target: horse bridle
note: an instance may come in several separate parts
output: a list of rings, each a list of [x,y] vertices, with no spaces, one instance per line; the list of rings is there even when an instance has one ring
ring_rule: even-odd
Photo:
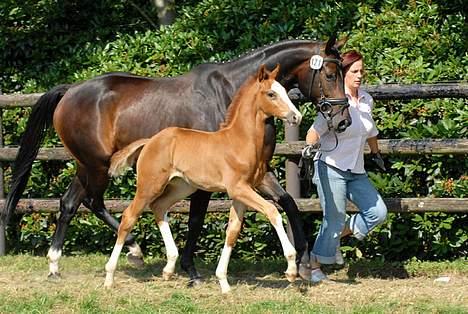
[[[332,121],[336,114],[341,113],[350,106],[347,98],[326,98],[323,92],[321,80],[319,79],[320,100],[315,105],[317,109],[327,121],[328,131],[334,131]],[[298,167],[299,167],[299,176],[301,180],[308,179],[311,183],[312,180],[314,169],[312,158],[313,158],[313,152],[308,145],[302,152]],[[331,58],[324,58],[319,55],[313,55],[310,60],[310,67],[312,70],[312,78],[309,87],[309,95],[311,95],[311,91],[314,83],[316,74],[320,72],[323,67],[323,62],[332,62],[336,64],[342,79],[343,79],[342,64],[340,60]],[[318,145],[318,152],[332,152],[338,145],[338,138],[335,132],[333,132],[335,139],[335,145],[332,149],[324,150]],[[343,107],[332,115],[332,111],[333,106],[341,106]]]
[[[320,78],[319,80],[320,98],[316,105],[317,110],[323,115],[327,122],[328,129],[331,130],[333,129],[332,122],[333,118],[339,113],[343,113],[344,110],[349,107],[349,103],[347,97],[341,98],[326,98],[323,92],[322,84]],[[340,71],[336,71],[342,76],[342,64],[340,60],[332,58],[324,58],[319,55],[313,55],[310,60],[310,67],[312,70],[311,76],[312,76],[311,82],[309,88],[309,96],[313,87],[316,75],[319,74],[323,67],[323,62],[331,62],[336,64],[339,70]],[[332,110],[333,106],[342,106],[342,109],[332,114]]]
[[[325,119],[327,123],[328,131],[335,131],[332,123],[334,117],[339,113],[341,113],[349,107],[349,103],[347,97],[341,98],[326,98],[323,92],[322,84],[320,78],[319,81],[320,99],[315,105],[317,109],[322,115]],[[336,64],[338,69],[337,73],[342,76],[342,64],[339,59],[329,58],[324,58],[318,54],[312,56],[310,60],[310,67],[312,70],[311,76],[312,76],[311,82],[309,86],[309,96],[313,87],[316,75],[319,74],[323,67],[323,62],[331,62]],[[326,151],[330,151],[335,150],[338,144],[338,140],[336,132],[332,132],[334,133],[336,142],[335,147]],[[333,106],[342,106],[341,110],[338,111],[332,114]]]

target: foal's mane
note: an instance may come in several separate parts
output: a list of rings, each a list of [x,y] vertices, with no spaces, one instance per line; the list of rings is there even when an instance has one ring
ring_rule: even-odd
[[[227,127],[234,118],[238,109],[238,108],[242,102],[242,99],[244,96],[250,89],[249,87],[253,84],[254,84],[257,78],[254,74],[246,80],[235,94],[229,106],[225,116],[225,120],[220,125],[220,129],[225,128]]]

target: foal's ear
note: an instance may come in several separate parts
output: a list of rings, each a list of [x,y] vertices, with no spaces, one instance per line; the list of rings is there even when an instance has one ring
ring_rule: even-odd
[[[262,64],[259,69],[257,73],[257,78],[259,82],[261,82],[269,78],[269,73],[267,69],[266,68],[265,64]]]
[[[271,79],[276,79],[277,75],[279,72],[280,68],[280,64],[278,63],[271,73],[270,76]]]

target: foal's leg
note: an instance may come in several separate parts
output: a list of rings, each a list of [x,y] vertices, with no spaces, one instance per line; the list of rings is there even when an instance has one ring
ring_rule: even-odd
[[[85,206],[92,210],[92,212],[116,233],[119,227],[119,223],[109,212],[105,207],[103,195],[109,184],[109,178],[107,174],[107,168],[103,168],[99,170],[89,170],[86,176],[87,177],[81,176],[82,182],[87,182],[87,198],[82,202]],[[135,238],[131,233],[126,238],[125,245],[128,246],[129,251],[127,255],[127,258],[129,262],[138,267],[142,267],[144,263],[143,258],[143,254],[139,245],[136,243]]]
[[[191,195],[190,207],[188,225],[188,231],[185,245],[181,257],[180,263],[183,270],[187,272],[190,278],[189,282],[189,286],[192,286],[201,284],[201,276],[196,269],[193,258],[196,248],[197,240],[200,235],[206,214],[209,201],[212,193],[200,190],[198,190]]]
[[[71,220],[75,215],[80,205],[86,194],[84,189],[81,184],[79,179],[75,176],[67,190],[60,200],[60,215],[57,222],[57,226],[52,237],[52,243],[47,255],[49,262],[49,272],[48,277],[52,279],[57,279],[60,277],[59,266],[59,260],[61,256],[66,232]]]
[[[160,176],[155,179],[153,174],[149,171],[138,174],[136,195],[134,199],[124,212],[118,230],[116,243],[109,260],[105,267],[106,271],[105,287],[111,287],[114,281],[114,275],[118,260],[120,254],[126,238],[135,224],[138,218],[141,214],[144,208],[149,205],[163,193],[169,178],[168,173],[160,173]]]
[[[138,194],[137,190],[137,194],[134,199],[129,206],[125,210],[123,214],[121,222],[118,229],[118,234],[116,242],[110,258],[108,262],[105,266],[106,272],[106,277],[104,285],[105,287],[110,288],[114,281],[114,276],[115,270],[117,266],[118,260],[120,254],[126,238],[128,234],[134,226],[138,218],[141,214],[144,208],[144,207],[148,205],[148,198]]]
[[[309,257],[303,222],[300,216],[300,212],[294,200],[282,187],[272,172],[267,172],[264,177],[261,183],[257,188],[261,193],[277,203],[284,209],[291,227],[293,234],[295,248],[297,252],[296,262],[299,267],[299,272],[298,272],[302,279],[306,280],[310,280]]]
[[[152,202],[150,206],[154,214],[166,248],[167,262],[166,266],[164,267],[162,276],[164,280],[169,280],[173,275],[175,271],[175,267],[178,256],[178,251],[169,226],[167,214],[168,209],[178,201],[188,196],[193,193],[195,189],[184,181],[176,178],[172,180],[170,184],[167,186],[162,195]]]
[[[243,219],[245,212],[247,208],[244,204],[238,201],[234,200],[230,212],[229,221],[226,232],[226,237],[225,244],[222,251],[221,257],[220,257],[216,271],[216,275],[219,281],[221,288],[222,293],[226,293],[230,291],[230,286],[227,280],[227,271],[230,258],[233,248],[236,242],[241,229]]]
[[[237,184],[234,190],[229,191],[231,198],[237,200],[254,209],[266,215],[266,216],[272,224],[276,231],[280,240],[283,250],[283,251],[288,263],[288,267],[285,273],[287,278],[290,282],[294,281],[297,275],[296,252],[288,238],[282,222],[282,217],[275,206],[264,199],[249,186],[246,184]]]

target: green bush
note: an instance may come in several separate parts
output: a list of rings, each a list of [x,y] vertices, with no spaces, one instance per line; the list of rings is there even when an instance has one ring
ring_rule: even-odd
[[[176,1],[177,19],[173,25],[156,29],[134,6],[125,1],[53,1],[49,0],[16,2],[9,0],[0,3],[0,53],[0,88],[4,93],[45,91],[58,84],[85,80],[108,71],[127,71],[146,76],[173,76],[186,72],[199,63],[226,61],[257,47],[283,39],[294,38],[315,38],[324,40],[332,33],[350,36],[345,49],[357,48],[365,55],[368,83],[423,83],[453,80],[468,80],[468,57],[466,53],[466,20],[462,1],[381,1],[322,1],[318,4],[303,0],[297,1],[222,0]],[[422,214],[390,214],[385,224],[377,228],[365,242],[347,240],[343,247],[348,258],[364,256],[393,260],[404,260],[415,256],[421,259],[449,259],[467,255],[467,214],[426,213]],[[422,155],[412,156],[390,155],[385,157],[390,169],[387,173],[369,172],[370,177],[384,197],[466,197],[468,189],[468,158],[443,155]],[[466,138],[468,111],[465,98],[403,101],[377,101],[374,115],[382,138]],[[35,214],[15,217],[7,237],[13,251],[43,254],[47,249],[55,224],[55,215]],[[83,214],[74,219],[67,235],[66,254],[102,251],[108,253],[114,242],[114,235],[93,214]],[[282,255],[276,235],[263,216],[249,212],[234,255],[250,259]],[[74,162],[35,162],[25,197],[60,197],[68,185],[74,172]],[[198,256],[208,260],[216,259],[222,247],[227,214],[208,214],[199,245]],[[147,254],[160,256],[164,252],[162,242],[151,215],[144,215],[133,231]],[[3,110],[4,141],[6,145],[17,145],[29,113],[27,109]],[[115,179],[106,193],[106,198],[133,198],[135,176],[131,172],[124,177]],[[183,245],[187,228],[187,215],[171,214],[171,227],[179,247]],[[300,130],[302,139],[316,114],[314,108],[307,103],[299,107],[305,118]],[[312,242],[320,224],[321,215],[303,214]],[[280,180],[284,184],[284,157],[276,157],[271,161]],[[133,0],[134,4],[151,17],[157,16],[149,1]],[[47,138],[45,146],[58,145],[59,141],[53,131]],[[282,124],[278,124],[278,141],[282,141],[284,136]],[[10,175],[10,168],[5,166],[6,182]],[[317,197],[313,189],[310,195]]]

